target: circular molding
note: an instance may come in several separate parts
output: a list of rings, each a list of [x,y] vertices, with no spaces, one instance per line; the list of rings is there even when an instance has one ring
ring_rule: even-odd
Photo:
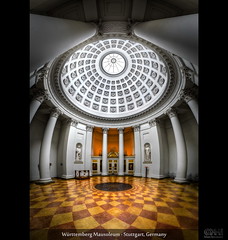
[[[181,79],[174,60],[168,53],[154,45],[140,38],[133,36],[127,38],[123,36],[113,34],[108,36],[97,36],[71,49],[63,54],[52,63],[49,73],[46,86],[56,103],[64,109],[66,115],[75,116],[76,118],[91,122],[95,124],[99,122],[99,124],[116,125],[120,122],[135,122],[147,116],[159,113],[161,115],[163,110],[173,99],[169,97],[175,96],[181,85]],[[107,73],[101,66],[103,60],[108,56],[115,53],[123,58],[125,62],[123,69],[112,74]],[[97,45],[101,44],[101,48],[110,44],[115,39],[118,49],[109,48],[100,50],[95,48]],[[91,54],[90,50],[94,47],[94,55],[89,55],[89,59],[83,59],[83,53]],[[152,54],[147,58],[142,56],[142,53]],[[146,100],[148,92],[152,97],[152,99]],[[160,90],[156,97],[156,88],[151,87],[156,87]],[[80,94],[81,98],[81,102],[76,99]],[[128,108],[133,102],[134,109]],[[127,42],[130,49],[122,49],[127,47]],[[126,54],[126,50],[131,50],[128,54]],[[150,68],[146,65],[149,61]],[[136,51],[132,52],[132,47]],[[136,45],[139,49],[139,53],[136,47]],[[139,100],[143,101],[141,105]],[[80,84],[77,84],[80,80]]]
[[[125,56],[118,52],[110,52],[105,55],[104,55],[100,61],[100,67],[103,72],[108,76],[118,76],[122,74],[126,69],[127,63]]]

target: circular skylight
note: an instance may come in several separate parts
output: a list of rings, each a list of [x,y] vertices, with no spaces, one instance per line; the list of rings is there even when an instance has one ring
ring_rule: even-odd
[[[145,110],[155,104],[165,92],[168,82],[168,76],[166,64],[158,53],[147,47],[137,42],[131,40],[115,39],[106,39],[90,43],[80,49],[77,50],[67,58],[62,68],[60,82],[62,90],[66,98],[76,107],[86,113],[105,118],[118,118],[133,115]]]
[[[126,61],[122,55],[116,52],[112,52],[114,53],[108,53],[107,56],[106,54],[102,60],[101,65],[105,73],[109,75],[109,74],[112,75],[120,74],[124,70],[126,65]]]

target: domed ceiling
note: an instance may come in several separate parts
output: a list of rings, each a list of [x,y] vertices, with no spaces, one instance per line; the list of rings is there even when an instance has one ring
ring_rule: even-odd
[[[62,69],[61,76],[61,86],[63,91],[66,96],[72,103],[83,111],[96,115],[106,117],[117,118],[134,114],[145,109],[154,104],[162,95],[166,89],[168,76],[165,63],[155,52],[139,43],[130,40],[114,39],[108,39],[91,43],[76,51],[67,59]]]
[[[54,61],[51,69],[49,89],[58,98],[56,102],[73,115],[84,118],[90,116],[90,120],[95,119],[118,122],[125,119],[134,118],[148,112],[153,113],[153,111],[164,105],[177,83],[177,77],[173,60],[166,52],[142,41],[138,41],[131,37],[128,39],[119,37],[107,37],[106,39],[102,38],[93,39],[68,51]]]

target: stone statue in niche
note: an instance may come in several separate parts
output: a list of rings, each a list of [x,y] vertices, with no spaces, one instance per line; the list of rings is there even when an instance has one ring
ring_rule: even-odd
[[[143,161],[147,162],[151,162],[151,148],[149,143],[146,143],[144,146],[144,150],[145,160]]]
[[[76,146],[75,158],[75,162],[77,162],[81,161],[82,155],[82,144],[81,143],[77,143]]]

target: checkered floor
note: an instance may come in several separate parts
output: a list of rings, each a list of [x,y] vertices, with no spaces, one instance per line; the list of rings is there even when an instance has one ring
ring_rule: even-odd
[[[56,182],[46,185],[38,185],[31,182],[30,189],[30,236],[31,240],[49,240],[68,239],[72,240],[81,239],[124,239],[128,240],[135,239],[164,239],[164,236],[158,234],[167,233],[165,239],[169,239],[180,240],[178,239],[193,240],[198,239],[198,190],[196,185],[192,184],[183,185],[172,183],[170,179],[157,180],[153,179],[132,177],[128,176],[122,177],[109,176],[111,177],[95,176],[89,179],[81,180],[70,179],[72,180],[52,179]],[[134,187],[126,191],[114,192],[101,191],[95,188],[96,183],[119,182],[130,184]],[[107,236],[102,238],[98,236],[101,233],[111,233]],[[120,235],[109,235],[117,231]],[[95,232],[95,235],[88,235]]]

